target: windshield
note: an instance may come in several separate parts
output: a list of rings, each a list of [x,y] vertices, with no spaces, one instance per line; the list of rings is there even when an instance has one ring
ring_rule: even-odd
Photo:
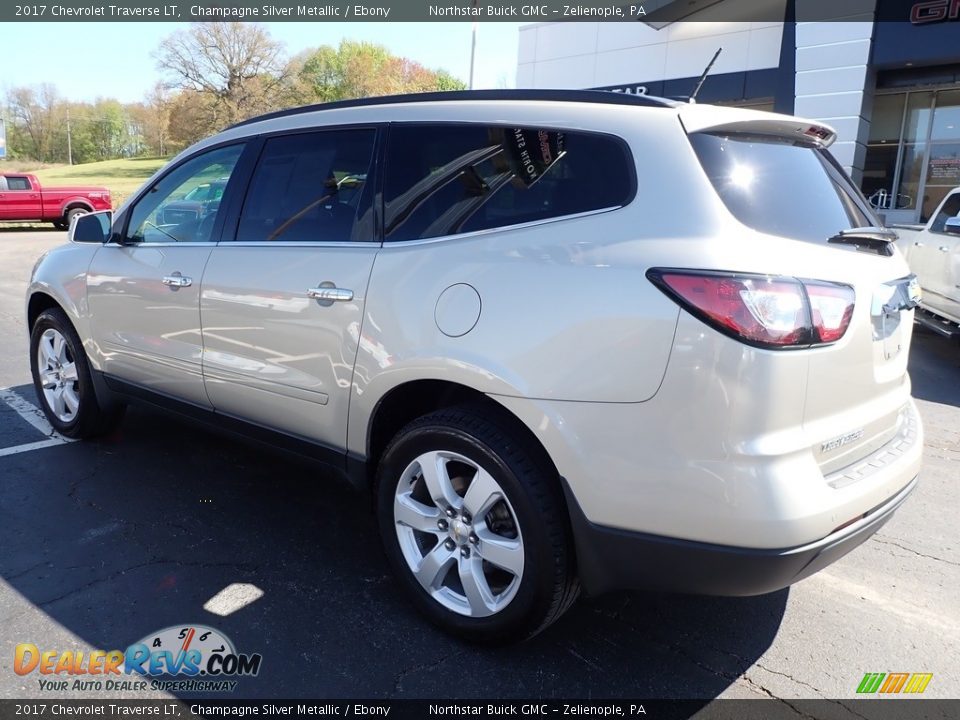
[[[801,240],[823,243],[842,230],[880,224],[867,205],[833,158],[824,150],[792,140],[766,137],[693,133],[689,137],[700,162],[717,192],[731,213],[741,222],[758,231]]]

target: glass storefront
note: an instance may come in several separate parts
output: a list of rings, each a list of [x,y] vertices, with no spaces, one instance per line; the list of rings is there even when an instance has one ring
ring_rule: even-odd
[[[888,223],[926,222],[949,190],[960,185],[960,89],[924,90],[879,94],[875,98],[863,177],[862,188],[872,205],[885,215]]]

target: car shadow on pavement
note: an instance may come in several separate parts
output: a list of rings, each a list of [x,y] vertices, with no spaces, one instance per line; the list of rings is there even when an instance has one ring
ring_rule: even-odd
[[[949,339],[917,326],[912,341],[909,367],[912,386],[912,393],[914,397],[936,403],[960,407],[960,344],[954,339]]]
[[[437,700],[483,698],[715,698],[757,661],[776,636],[785,608],[788,591],[752,598],[711,598],[631,593],[582,600],[558,623],[529,642],[497,650],[461,644],[428,625],[404,599],[385,566],[368,497],[330,479],[324,470],[146,409],[132,408],[116,434],[96,442],[81,442],[0,457],[0,517],[6,550],[0,555],[0,576],[24,598],[31,621],[0,618],[12,636],[29,628],[32,635],[9,638],[51,649],[46,638],[59,625],[99,649],[121,649],[165,627],[198,623],[215,627],[231,638],[238,651],[263,655],[259,676],[241,680],[233,698],[424,698]],[[202,609],[211,597],[235,582],[254,585],[264,593],[261,598],[224,618]],[[24,687],[35,687],[36,674],[24,678]],[[31,387],[17,390],[32,399]]]

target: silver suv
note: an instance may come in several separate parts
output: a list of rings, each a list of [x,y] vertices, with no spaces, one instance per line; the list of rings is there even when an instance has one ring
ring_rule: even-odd
[[[319,458],[358,486],[372,488],[386,556],[415,605],[437,624],[465,638],[495,642],[529,637],[558,618],[579,594],[634,587],[728,595],[761,594],[785,587],[837,559],[874,533],[915,488],[923,437],[906,370],[916,292],[906,263],[827,148],[836,134],[823,124],[782,115],[588,91],[499,91],[382,98],[293,109],[239,124],[182,152],[115,213],[86,215],[71,227],[71,243],[47,253],[34,270],[27,301],[33,377],[44,410],[59,433],[85,439],[113,428],[126,402],[140,399],[248,432],[264,442]],[[223,181],[223,197],[203,213],[173,213],[196,188]]]

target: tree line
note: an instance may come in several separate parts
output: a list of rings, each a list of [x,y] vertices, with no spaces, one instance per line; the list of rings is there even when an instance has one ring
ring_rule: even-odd
[[[398,93],[464,89],[464,84],[444,70],[431,70],[411,60],[393,55],[386,47],[373,43],[344,40],[336,47],[326,45],[287,56],[282,45],[257,23],[196,23],[163,39],[152,55],[165,78],[149,90],[140,102],[124,103],[105,97],[92,102],[71,102],[60,95],[52,84],[9,89],[0,106],[0,117],[6,120],[8,157],[50,163],[71,161],[77,163],[137,156],[166,156],[240,120],[271,111],[311,103]]]

